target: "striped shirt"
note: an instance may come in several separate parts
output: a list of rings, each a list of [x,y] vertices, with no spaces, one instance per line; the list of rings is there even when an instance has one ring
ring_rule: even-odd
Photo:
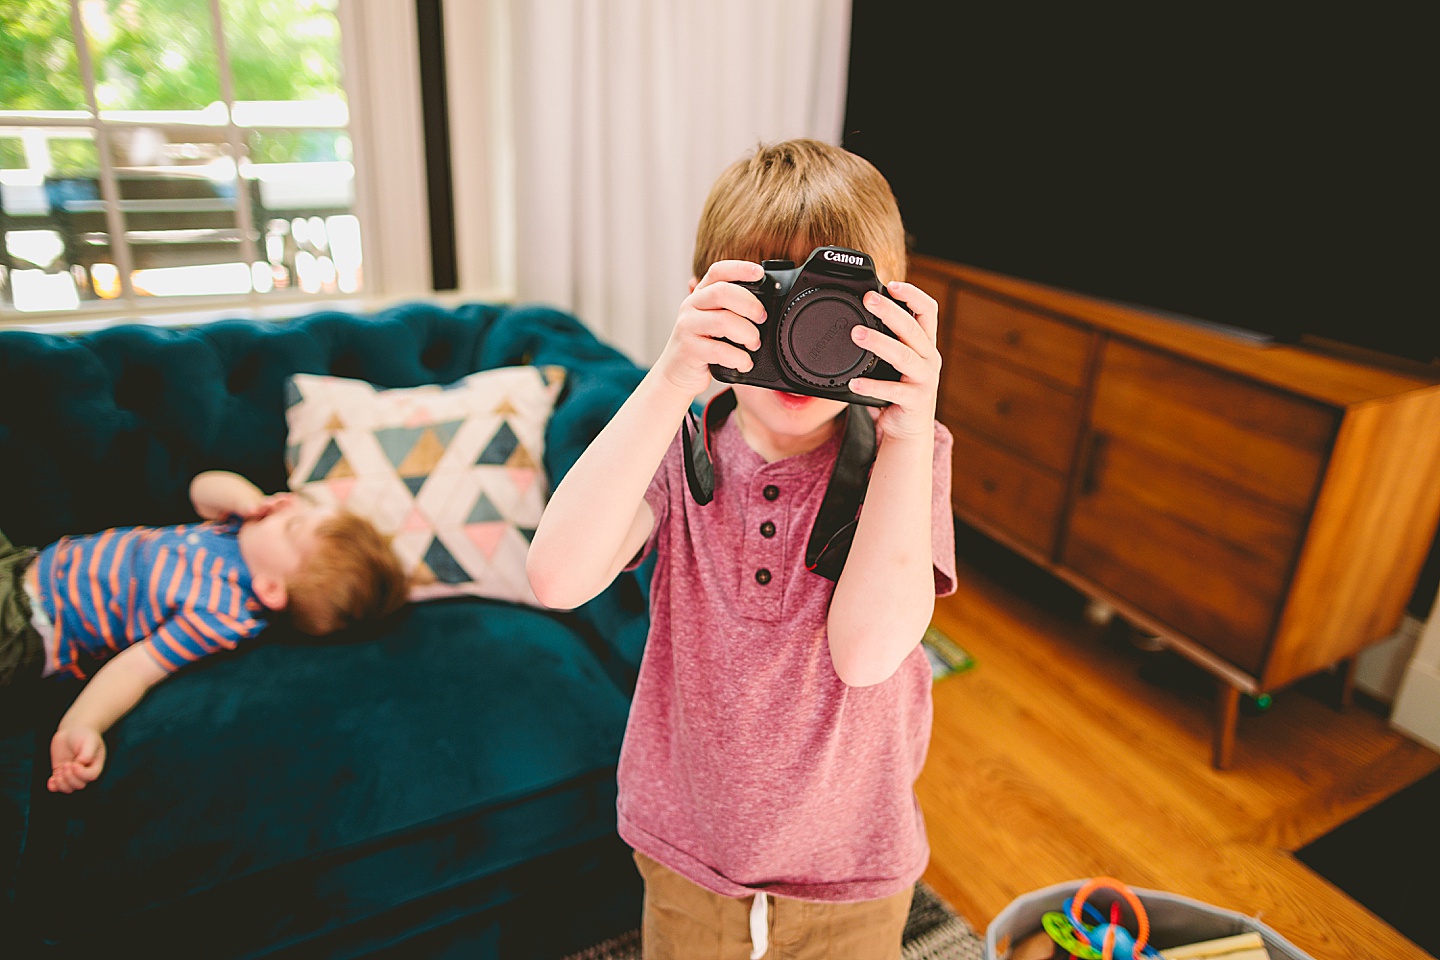
[[[209,653],[233,648],[265,627],[264,608],[255,597],[238,542],[239,520],[160,527],[111,528],[92,535],[63,538],[42,551],[36,561],[40,604],[53,626],[44,673],[48,675],[64,672],[83,679],[99,663],[123,649],[141,643],[164,670],[171,672]]]

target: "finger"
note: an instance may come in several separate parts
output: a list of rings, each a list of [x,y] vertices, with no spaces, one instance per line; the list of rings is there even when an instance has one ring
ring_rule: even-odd
[[[858,325],[851,329],[852,340],[859,346],[871,352],[894,368],[904,376],[914,381],[925,381],[928,368],[925,359],[909,346],[892,337],[864,326]]]
[[[905,281],[892,281],[886,286],[889,293],[904,304],[915,317],[932,342],[936,339],[938,326],[938,302],[919,287]]]
[[[74,762],[82,766],[93,763],[96,755],[96,750],[97,744],[92,740],[83,740],[80,744],[73,757]]]
[[[912,388],[901,382],[871,378],[858,377],[849,381],[847,385],[850,390],[859,395],[886,401],[903,407]]]
[[[710,286],[691,295],[690,301],[692,306],[705,311],[727,311],[756,324],[765,322],[766,311],[764,306],[752,292],[732,283],[723,283]]]
[[[864,306],[887,326],[895,337],[924,357],[936,352],[934,333],[926,331],[917,318],[899,304],[875,292],[867,292],[864,299]]]
[[[753,369],[754,363],[753,357],[749,352],[718,340],[711,340],[702,353],[706,363],[714,364],[732,369],[742,373],[748,372]]]
[[[741,260],[722,260],[714,263],[709,267],[705,275],[696,285],[697,291],[715,284],[730,282],[751,282],[761,279],[765,273],[758,263]]]

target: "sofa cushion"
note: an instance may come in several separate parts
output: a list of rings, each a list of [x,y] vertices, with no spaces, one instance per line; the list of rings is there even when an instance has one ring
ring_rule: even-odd
[[[413,606],[375,636],[344,643],[285,641],[277,627],[244,655],[220,655],[164,682],[113,730],[107,773],[83,793],[51,801],[61,814],[55,888],[39,896],[48,940],[62,945],[96,943],[146,929],[177,950],[191,937],[219,946],[204,956],[244,956],[249,951],[305,941],[543,856],[611,834],[614,829],[614,769],[629,705],[579,638],[555,618],[521,607],[465,598]],[[69,909],[76,891],[106,891],[80,911]]]

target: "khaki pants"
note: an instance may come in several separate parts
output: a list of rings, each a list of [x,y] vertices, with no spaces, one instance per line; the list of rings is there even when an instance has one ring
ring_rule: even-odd
[[[752,948],[749,920],[753,897],[733,898],[712,893],[637,852],[634,856],[645,886],[642,938],[642,960],[749,960]],[[849,903],[822,903],[769,897],[768,921],[769,943],[764,960],[900,960],[903,931],[913,896],[913,888],[884,899]]]

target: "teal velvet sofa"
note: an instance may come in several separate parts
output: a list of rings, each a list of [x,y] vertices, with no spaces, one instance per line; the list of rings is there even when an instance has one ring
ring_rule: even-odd
[[[324,641],[305,640],[276,623],[247,649],[202,660],[159,686],[107,736],[110,758],[103,778],[73,797],[47,793],[48,739],[79,683],[51,682],[26,699],[0,698],[0,956],[8,958],[122,956],[204,958],[381,957],[554,958],[637,923],[641,889],[627,850],[616,836],[614,771],[647,624],[644,578],[625,574],[603,594],[573,613],[467,598],[412,604],[391,621]],[[451,382],[479,369],[529,363],[562,365],[569,375],[546,432],[545,466],[553,485],[636,386],[643,371],[593,336],[574,316],[540,306],[406,304],[370,315],[318,312],[282,322],[227,320],[178,330],[127,324],[76,337],[0,330],[0,528],[16,543],[38,544],[108,526],[189,522],[188,480],[204,469],[237,470],[269,491],[285,488],[284,380],[297,371],[355,377],[389,388]]]

